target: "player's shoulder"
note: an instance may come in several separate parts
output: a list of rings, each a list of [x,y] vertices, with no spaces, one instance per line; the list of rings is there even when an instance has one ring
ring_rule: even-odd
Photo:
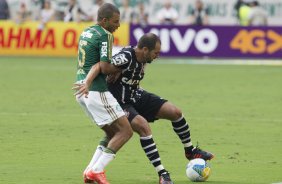
[[[133,58],[135,54],[135,51],[133,46],[127,46],[121,49],[121,51],[116,55],[121,54],[125,56],[125,57],[131,60],[131,58]]]
[[[129,63],[132,59],[135,52],[134,48],[132,46],[128,46],[123,48],[118,53],[114,55],[112,59],[112,63],[117,66],[125,65],[125,64]]]
[[[109,35],[113,35],[112,34],[100,26],[98,25],[94,25],[89,27],[88,27],[85,29],[84,30],[81,35],[82,38],[86,38],[99,37],[97,38],[105,36],[108,37]]]
[[[135,53],[134,47],[132,46],[127,46],[123,48],[122,47],[121,52],[130,54]]]

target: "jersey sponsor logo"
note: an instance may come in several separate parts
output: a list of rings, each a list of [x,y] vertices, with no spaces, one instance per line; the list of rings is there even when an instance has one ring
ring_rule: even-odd
[[[107,57],[107,42],[102,42],[101,55],[101,57]]]
[[[130,81],[127,77],[123,77],[121,80],[122,82],[128,85],[138,85],[140,82],[140,80],[134,80],[130,79]]]
[[[124,64],[128,62],[128,60],[125,55],[126,54],[121,53],[123,54],[119,54],[115,56],[112,60],[112,64],[116,65],[117,66],[123,65]]]
[[[83,38],[87,38],[92,39],[90,38],[94,35],[91,33],[90,33],[89,29],[88,31],[84,31],[81,35]]]

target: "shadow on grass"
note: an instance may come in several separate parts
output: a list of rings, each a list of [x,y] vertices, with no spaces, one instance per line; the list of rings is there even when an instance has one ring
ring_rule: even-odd
[[[115,181],[115,183],[130,184],[145,184],[143,183],[150,184],[155,184],[159,182],[155,180],[149,180],[151,181],[145,180],[147,181],[136,179],[132,180],[121,181]],[[208,181],[210,180],[206,181],[205,183],[210,184],[238,184],[241,182],[227,181]],[[174,183],[177,184],[183,184],[194,183],[196,182],[192,182],[188,180],[184,180],[178,181],[180,180],[174,180]],[[197,182],[200,183],[204,183],[202,182]]]
[[[211,181],[209,181],[209,180],[205,182],[204,183],[211,184],[238,184],[241,182],[227,181],[213,181],[215,180]],[[187,180],[184,180],[180,181],[176,181],[173,183],[180,184],[195,183]],[[203,183],[204,182],[200,182],[196,182],[196,183]]]

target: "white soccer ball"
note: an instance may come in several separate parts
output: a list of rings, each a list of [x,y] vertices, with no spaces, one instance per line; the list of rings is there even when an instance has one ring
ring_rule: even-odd
[[[211,173],[211,168],[209,164],[204,160],[200,158],[196,158],[198,159],[194,159],[189,162],[186,167],[186,174],[189,179],[194,182],[202,182],[207,180]]]

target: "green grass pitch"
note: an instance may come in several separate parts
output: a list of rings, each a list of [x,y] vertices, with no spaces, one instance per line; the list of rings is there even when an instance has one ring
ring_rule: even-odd
[[[142,87],[167,99],[181,108],[191,127],[192,140],[195,145],[198,141],[201,147],[214,153],[217,157],[211,161],[212,171],[208,183],[221,184],[266,184],[282,182],[282,76],[282,66],[208,65],[162,64],[158,61],[147,67],[146,76],[142,83]],[[82,183],[82,172],[90,159],[99,139],[103,135],[101,130],[91,123],[75,101],[71,89],[75,77],[76,63],[75,58],[40,58],[0,57],[0,92],[1,96],[0,107],[0,184],[77,184]],[[106,169],[109,181],[114,184],[158,184],[158,178],[156,173],[145,156],[139,144],[138,136],[136,133],[133,138],[121,149],[116,158]],[[182,145],[172,130],[170,122],[161,120],[151,125],[154,137],[161,155],[163,164],[170,172],[172,178],[176,184],[185,184],[189,182],[185,174],[185,167],[188,162],[184,157]]]

